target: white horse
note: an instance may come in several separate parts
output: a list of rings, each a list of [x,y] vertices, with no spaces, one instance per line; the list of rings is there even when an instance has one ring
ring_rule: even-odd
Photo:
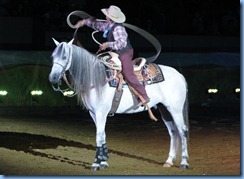
[[[65,71],[69,71],[72,79],[72,85],[77,94],[78,101],[86,106],[96,126],[96,142],[97,148],[94,162],[91,168],[93,170],[98,170],[102,168],[108,167],[108,151],[106,141],[105,127],[108,113],[110,112],[116,88],[112,87],[108,84],[108,78],[106,74],[106,67],[97,57],[86,50],[73,44],[73,40],[68,43],[64,42],[60,43],[53,39],[57,46],[52,54],[53,64],[49,77],[49,81],[53,84],[58,84],[61,79],[65,76]],[[179,72],[172,68],[164,65],[159,65],[164,75],[165,81],[153,84],[146,85],[146,89],[147,93],[150,98],[149,107],[154,107],[160,110],[162,119],[167,127],[170,138],[170,146],[168,158],[163,166],[166,167],[170,167],[174,165],[174,161],[181,145],[181,161],[180,165],[182,169],[187,169],[189,165],[188,162],[188,134],[189,130],[188,113],[187,84],[184,77]],[[145,107],[140,106],[135,109],[128,110],[130,107],[135,105],[136,98],[128,88],[123,88],[123,94],[116,113],[135,113],[145,111]]]

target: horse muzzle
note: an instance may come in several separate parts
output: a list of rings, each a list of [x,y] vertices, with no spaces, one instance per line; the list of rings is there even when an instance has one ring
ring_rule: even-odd
[[[49,75],[49,79],[50,83],[55,84],[57,84],[59,82],[60,78],[60,74],[56,73],[52,73]]]

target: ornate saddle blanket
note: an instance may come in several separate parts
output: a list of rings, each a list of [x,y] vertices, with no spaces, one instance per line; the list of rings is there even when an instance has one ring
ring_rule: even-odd
[[[158,65],[153,63],[148,64],[150,65],[144,64],[141,69],[135,70],[134,69],[134,72],[136,75],[140,83],[141,83],[144,85],[149,85],[157,83],[164,81],[164,77],[162,72]],[[116,88],[118,86],[119,82],[119,78],[117,77],[115,77],[115,78],[109,81],[109,85]],[[107,71],[107,75],[109,79],[112,76],[116,76],[116,73],[119,73],[115,70],[109,69]],[[124,81],[123,80],[122,87],[123,88],[128,87],[127,83]],[[135,69],[135,67],[133,68]]]

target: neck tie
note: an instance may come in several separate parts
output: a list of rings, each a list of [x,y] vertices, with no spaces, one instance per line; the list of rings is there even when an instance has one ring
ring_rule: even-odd
[[[108,33],[111,28],[110,26],[108,29],[104,31],[103,36],[105,38],[107,38]]]

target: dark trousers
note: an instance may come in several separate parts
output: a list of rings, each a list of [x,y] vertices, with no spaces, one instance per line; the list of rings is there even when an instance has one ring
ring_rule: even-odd
[[[134,53],[133,49],[131,50],[123,53],[119,55],[120,61],[121,59],[122,67],[122,72],[126,82],[131,86],[146,100],[148,99],[148,98],[144,85],[141,84],[138,80],[135,74],[134,73],[133,64],[132,66],[133,53]]]

